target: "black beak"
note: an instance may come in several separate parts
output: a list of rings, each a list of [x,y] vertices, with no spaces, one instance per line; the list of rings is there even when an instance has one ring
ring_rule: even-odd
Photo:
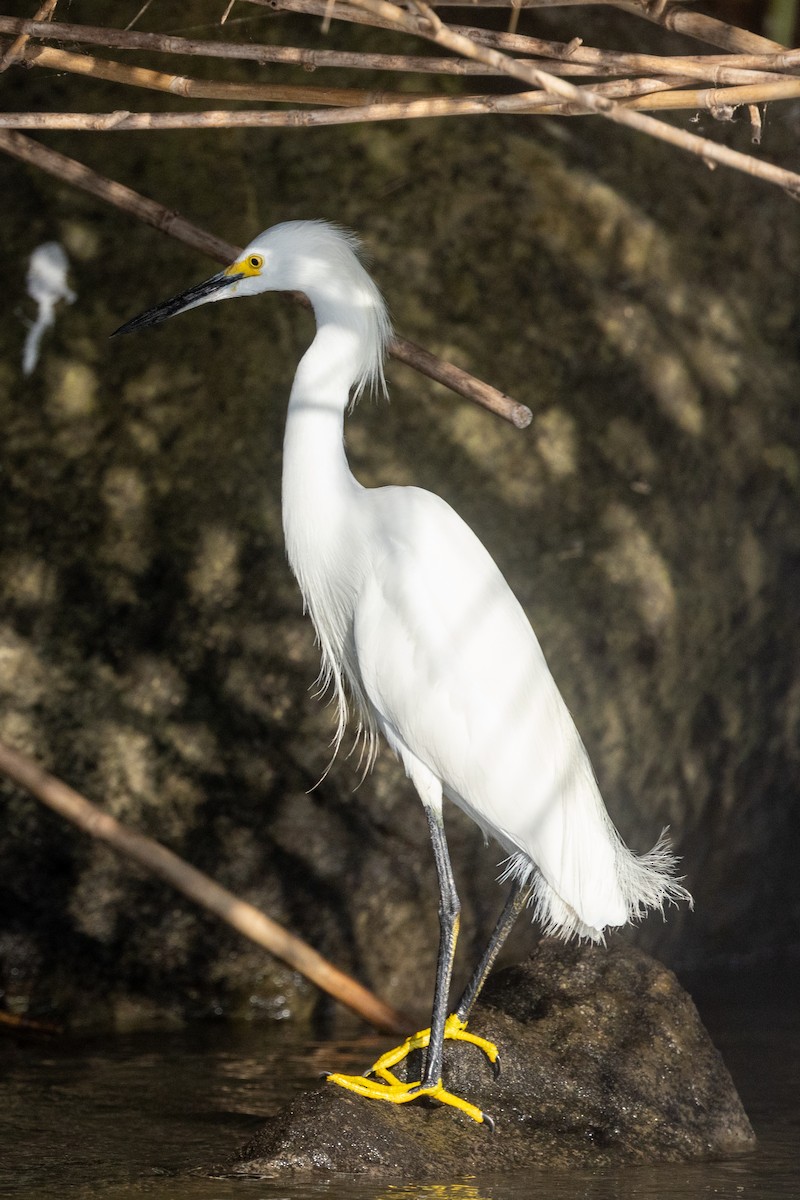
[[[153,307],[122,325],[109,336],[113,337],[133,332],[160,324],[178,313],[197,306],[207,301],[216,293],[240,280],[244,276],[237,274],[228,274],[223,271],[176,296]]]

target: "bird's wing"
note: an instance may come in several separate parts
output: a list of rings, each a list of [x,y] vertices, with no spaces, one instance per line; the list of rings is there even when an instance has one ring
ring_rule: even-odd
[[[446,793],[510,853],[509,871],[522,879],[534,878],[536,911],[547,932],[599,939],[605,926],[619,925],[668,899],[686,895],[673,879],[674,861],[661,845],[639,860],[623,845],[605,809],[586,751],[548,668],[532,628],[498,568],[470,528],[439,498],[415,489],[379,489],[370,540],[371,563],[355,614],[355,647],[364,688],[384,732],[416,780],[415,761],[440,781]]]
[[[360,674],[379,723],[441,779],[445,790],[509,849],[518,844],[512,835],[520,802],[530,807],[532,788],[544,804],[558,786],[558,773],[583,750],[528,620],[496,564],[473,532],[442,499],[417,488],[386,488],[373,491],[371,547],[377,547],[356,609],[354,635]]]

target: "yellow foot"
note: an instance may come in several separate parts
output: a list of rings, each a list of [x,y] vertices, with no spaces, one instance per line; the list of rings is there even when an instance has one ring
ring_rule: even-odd
[[[368,1072],[369,1075],[375,1075],[391,1083],[398,1082],[390,1070],[415,1050],[423,1049],[428,1046],[430,1038],[430,1029],[425,1029],[408,1038],[400,1045],[382,1055]],[[492,1065],[495,1077],[499,1076],[499,1053],[496,1045],[488,1040],[467,1032],[467,1022],[462,1020],[455,1014],[451,1014],[446,1021],[444,1034],[445,1038],[470,1043],[481,1049]]]
[[[351,1076],[340,1074],[331,1074],[327,1076],[328,1080],[359,1095],[396,1104],[407,1103],[426,1096],[442,1104],[451,1106],[464,1113],[478,1123],[486,1124],[490,1131],[494,1131],[494,1121],[478,1108],[456,1095],[445,1090],[440,1079],[436,1084],[423,1087],[419,1082],[403,1083],[398,1080],[386,1069],[385,1077],[388,1081],[383,1083],[363,1076]]]

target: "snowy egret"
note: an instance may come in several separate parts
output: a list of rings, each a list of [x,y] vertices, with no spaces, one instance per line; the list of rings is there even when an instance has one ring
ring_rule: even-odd
[[[282,506],[287,553],[321,646],[322,680],[332,686],[338,705],[337,748],[353,703],[371,762],[380,733],[399,758],[422,800],[429,827],[440,891],[440,937],[431,1026],[380,1058],[365,1076],[330,1075],[330,1080],[365,1096],[401,1104],[426,1095],[491,1125],[482,1110],[443,1088],[442,1054],[444,1037],[474,1043],[497,1065],[497,1048],[466,1030],[470,1010],[517,915],[529,901],[547,934],[602,940],[604,928],[623,925],[670,900],[691,899],[674,877],[675,862],[663,837],[648,854],[637,857],[625,846],[606,812],[586,751],[543,656],[538,640],[506,580],[477,536],[441,498],[416,487],[363,488],[350,472],[344,449],[343,420],[349,401],[369,386],[385,392],[383,363],[391,328],[383,298],[360,261],[354,236],[322,221],[292,221],[260,233],[228,269],[121,326],[117,334],[143,329],[203,303],[275,290],[304,292],[316,313],[317,333],[299,364],[290,394],[284,444]],[[479,965],[453,1014],[447,1015],[460,908],[443,826],[443,795],[461,807],[507,854],[502,878],[512,881],[510,895]],[[427,1048],[421,1081],[401,1082],[391,1069],[414,1048]]]
[[[71,305],[76,299],[76,293],[67,285],[67,274],[69,270],[69,263],[66,253],[60,243],[52,241],[37,246],[31,254],[27,275],[27,294],[38,303],[38,315],[28,330],[23,352],[23,373],[27,376],[33,372],[38,362],[40,345],[44,332],[54,324],[56,304],[62,299]]]

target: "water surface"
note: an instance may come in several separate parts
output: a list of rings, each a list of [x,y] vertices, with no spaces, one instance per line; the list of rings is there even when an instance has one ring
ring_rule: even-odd
[[[300,1088],[315,1086],[324,1069],[359,1069],[378,1052],[374,1041],[318,1044],[296,1041],[283,1025],[230,1027],[205,1024],[182,1032],[46,1038],[0,1033],[0,1195],[29,1200],[76,1200],[99,1196],[112,1200],[359,1200],[580,1200],[696,1200],[707,1197],[753,1200],[796,1200],[800,1193],[800,1009],[787,979],[749,976],[710,991],[700,1003],[702,1014],[734,1077],[759,1140],[756,1151],[726,1162],[574,1171],[535,1171],[519,1176],[489,1177],[415,1185],[344,1178],[246,1180],[211,1178],[197,1171],[226,1158],[278,1107]]]

